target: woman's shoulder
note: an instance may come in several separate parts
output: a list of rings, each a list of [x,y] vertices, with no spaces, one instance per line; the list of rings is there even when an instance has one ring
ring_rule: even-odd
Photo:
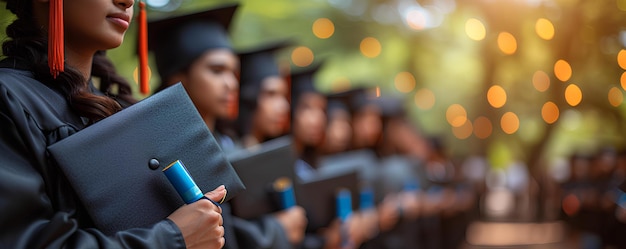
[[[54,130],[61,126],[65,126],[69,124],[82,125],[82,120],[72,111],[63,95],[35,79],[33,75],[30,71],[12,68],[0,67],[0,112],[11,112],[4,114],[14,117],[17,115],[24,115],[36,122],[40,129],[47,130]]]

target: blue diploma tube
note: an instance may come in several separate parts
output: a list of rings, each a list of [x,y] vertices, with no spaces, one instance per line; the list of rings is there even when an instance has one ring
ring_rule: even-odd
[[[193,180],[190,175],[186,168],[180,160],[175,161],[163,169],[164,174],[174,187],[185,203],[189,204],[194,202],[204,197],[204,196],[199,188]]]
[[[351,214],[352,213],[352,209],[351,192],[347,189],[341,189],[340,191],[339,189],[336,199],[336,207],[337,215],[341,221],[341,222],[345,222]]]
[[[362,210],[366,210],[374,208],[374,193],[371,187],[367,186],[363,186],[365,187],[362,187],[359,195],[359,209]]]
[[[275,192],[278,194],[280,207],[282,209],[288,209],[296,205],[295,195],[293,186],[292,182],[289,178],[283,177],[274,181],[273,187]]]

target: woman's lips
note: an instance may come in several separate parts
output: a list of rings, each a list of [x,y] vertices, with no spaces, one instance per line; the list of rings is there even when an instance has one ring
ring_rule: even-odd
[[[127,14],[123,13],[118,13],[120,14],[112,14],[108,16],[107,15],[107,19],[111,21],[117,25],[127,30],[130,24],[130,18]]]

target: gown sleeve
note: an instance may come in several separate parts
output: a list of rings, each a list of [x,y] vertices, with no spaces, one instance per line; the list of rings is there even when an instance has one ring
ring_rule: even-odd
[[[50,162],[46,153],[46,147],[52,140],[70,135],[74,130],[69,124],[50,131],[33,117],[43,116],[58,117],[67,114],[48,113],[46,108],[29,108],[33,106],[46,105],[46,98],[21,99],[19,94],[13,94],[0,78],[0,228],[0,248],[145,248],[185,248],[184,240],[177,226],[170,220],[163,220],[148,228],[140,228],[121,231],[112,236],[106,236],[91,225],[91,221],[64,177]]]

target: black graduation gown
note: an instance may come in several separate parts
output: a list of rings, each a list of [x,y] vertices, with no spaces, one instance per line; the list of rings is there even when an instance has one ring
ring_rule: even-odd
[[[172,221],[165,219],[148,228],[138,228],[121,231],[110,237],[93,228],[93,223],[73,190],[58,167],[53,162],[47,154],[46,148],[84,128],[83,120],[71,109],[62,95],[34,79],[32,73],[23,70],[13,69],[13,61],[0,61],[0,150],[0,228],[0,248],[169,248],[185,248],[184,240],[178,228]]]

